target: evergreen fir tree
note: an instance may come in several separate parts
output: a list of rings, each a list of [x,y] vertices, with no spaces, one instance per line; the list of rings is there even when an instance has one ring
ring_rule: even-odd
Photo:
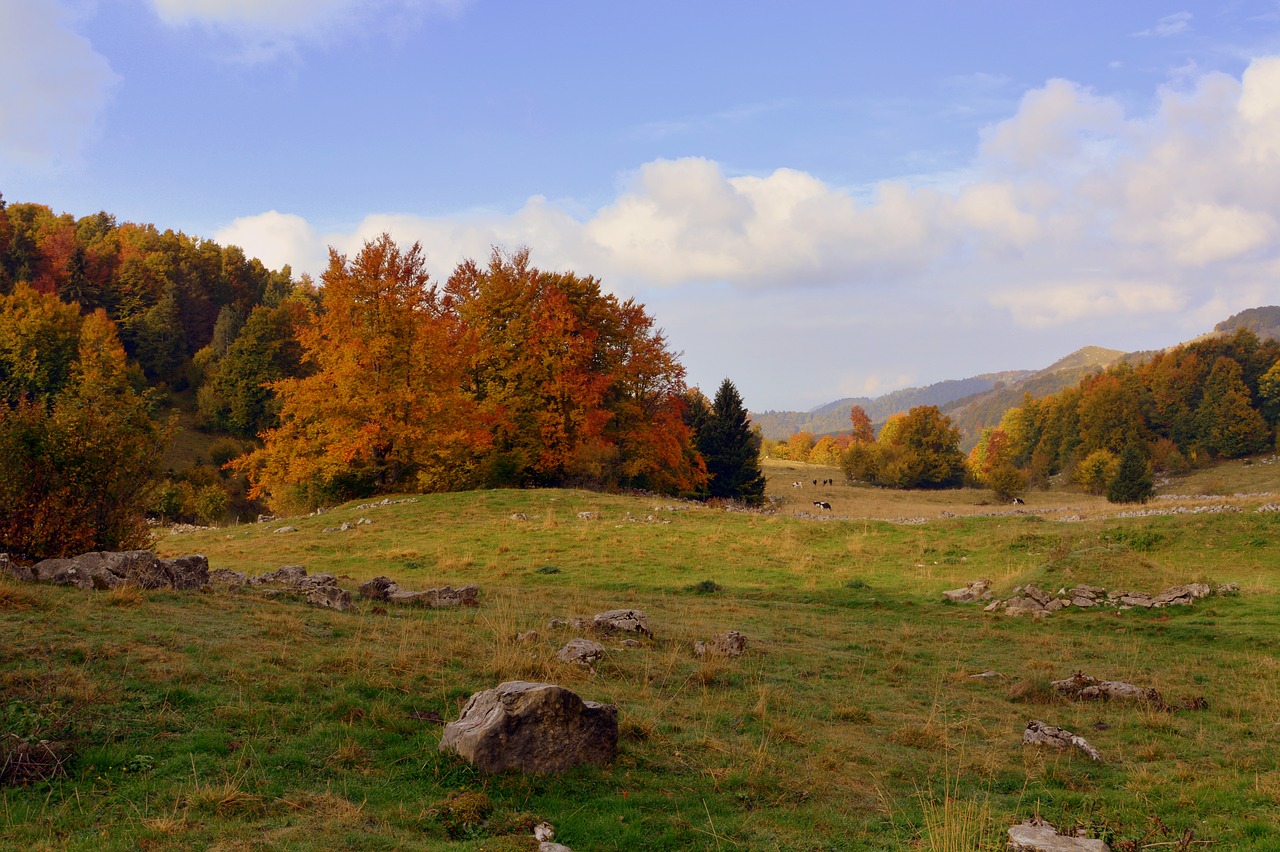
[[[1128,444],[1122,452],[1117,472],[1106,487],[1106,497],[1110,503],[1146,503],[1154,490],[1153,478],[1146,460],[1142,452],[1136,444]]]
[[[753,432],[741,396],[732,382],[726,378],[718,389],[709,413],[695,417],[697,432],[696,445],[704,459],[710,479],[707,489],[708,496],[740,500],[752,505],[760,505],[764,499],[765,478],[760,469],[759,455],[761,443],[760,435]]]

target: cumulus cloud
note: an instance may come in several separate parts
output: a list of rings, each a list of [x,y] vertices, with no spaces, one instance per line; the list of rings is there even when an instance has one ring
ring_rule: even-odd
[[[995,310],[1026,330],[1137,316],[1192,314],[1204,305],[1246,307],[1275,290],[1280,254],[1280,57],[1255,60],[1239,79],[1216,72],[1160,91],[1150,113],[1128,114],[1120,102],[1059,79],[1026,93],[1015,112],[983,134],[965,179],[944,184],[890,179],[858,194],[797,170],[782,168],[768,174],[731,176],[715,161],[699,158],[649,161],[629,176],[614,199],[584,216],[536,196],[512,214],[482,213],[433,218],[394,214],[371,215],[353,229],[320,236],[301,219],[276,213],[240,220],[229,229],[246,248],[276,257],[322,258],[325,243],[349,253],[384,230],[403,241],[422,241],[437,277],[465,257],[485,258],[491,246],[532,246],[537,264],[597,275],[611,288],[658,293],[693,287],[735,287],[747,293],[832,293],[912,292],[922,311]]]
[[[328,254],[326,246],[313,227],[302,217],[273,210],[260,214],[236,219],[229,225],[216,232],[215,239],[223,245],[238,245],[251,257],[258,257],[268,268],[278,269],[288,264],[298,272],[318,273],[326,266]]]
[[[105,58],[94,50],[88,40],[74,31],[74,16],[54,0],[23,0],[19,2],[0,2],[0,156],[24,167],[48,169],[77,163],[86,144],[93,138],[113,87],[119,79]]]

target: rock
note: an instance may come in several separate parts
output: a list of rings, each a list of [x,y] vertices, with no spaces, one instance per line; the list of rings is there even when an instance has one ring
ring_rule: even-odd
[[[209,574],[210,582],[227,585],[246,585],[249,581],[245,573],[229,569],[221,568],[213,570]]]
[[[389,578],[384,576],[378,576],[359,585],[358,590],[363,597],[386,601],[391,590],[398,590],[397,584]]]
[[[535,630],[528,630],[530,631],[518,632],[516,636],[516,641],[525,644],[536,642],[540,637],[539,633]]]
[[[397,589],[390,591],[386,599],[390,602],[426,606],[432,608],[439,608],[453,606],[478,606],[478,585],[468,585],[455,590],[451,586],[415,592],[410,592]]]
[[[1004,678],[1004,675],[998,672],[991,670],[987,670],[980,673],[969,675],[969,679],[980,679],[985,680],[1000,679]]]
[[[1104,840],[1079,838],[1060,835],[1052,825],[1038,818],[1034,818],[1026,822],[1012,827],[1008,831],[1009,841],[1008,852],[1110,852],[1110,848]]]
[[[550,841],[544,841],[539,843],[538,852],[574,852],[571,848],[559,843]]]
[[[31,568],[26,566],[21,566],[11,561],[10,556],[6,553],[0,553],[0,573],[24,581],[34,581],[35,577]]]
[[[638,640],[629,638],[623,640],[621,644],[625,647],[630,648],[637,648],[642,647],[642,643]]]
[[[597,513],[589,511],[585,511],[577,513],[577,518],[583,520],[592,520],[597,517]]]
[[[298,579],[295,584],[301,591],[309,591],[320,587],[337,586],[337,579],[333,574],[321,572],[317,574],[304,576]]]
[[[1238,583],[1230,582],[1232,583],[1220,584],[1216,590],[1216,594],[1223,596],[1228,596],[1235,595],[1240,593],[1240,587]]]
[[[259,514],[257,517],[257,523],[265,523],[274,521],[279,520],[278,516],[271,514]]]
[[[616,753],[618,736],[617,707],[583,700],[570,690],[551,684],[514,681],[474,694],[464,708],[458,720],[447,725],[439,747],[441,751],[455,753],[482,771],[494,773],[510,768],[533,773],[558,773],[583,764],[604,765],[612,761]]]
[[[1142,688],[1126,682],[1104,681],[1077,672],[1071,678],[1055,681],[1051,684],[1058,693],[1075,700],[1112,700],[1149,702],[1162,707],[1162,700],[1159,691],[1153,688]]]
[[[119,552],[91,552],[67,559],[50,559],[39,562],[31,568],[31,579],[61,585],[73,585],[83,589],[112,589],[126,584],[145,589],[156,589],[170,587],[189,589],[202,587],[208,583],[207,560],[202,556],[196,555],[180,557],[174,560],[161,560],[149,549]]]
[[[1084,608],[1093,607],[1098,605],[1096,598],[1081,596],[1073,596],[1070,603],[1074,606]]]
[[[335,585],[319,585],[310,589],[307,595],[307,601],[313,605],[343,611],[347,611],[355,608],[351,594],[347,591]]]
[[[1004,607],[1006,602],[1002,600],[996,599],[984,607],[984,612],[991,612],[996,611]]]
[[[1023,591],[1024,596],[1033,600],[1042,607],[1046,606],[1054,598],[1051,594],[1032,585],[1026,585]]]
[[[1170,605],[1190,605],[1195,601],[1209,596],[1211,590],[1207,584],[1193,583],[1167,589],[1158,594],[1153,600],[1152,606],[1159,607]]]
[[[1035,600],[1029,597],[1015,597],[1006,602],[1004,611],[1007,615],[1018,616],[1029,613],[1036,613],[1043,612],[1042,606]]]
[[[1081,737],[1069,731],[1052,726],[1038,720],[1031,720],[1024,731],[1023,743],[1031,745],[1047,745],[1061,750],[1073,747],[1078,748],[1094,761],[1101,761],[1102,757],[1098,750]]]
[[[513,513],[509,518],[510,520],[515,521],[524,521],[528,520],[526,513]]]
[[[290,533],[296,532],[298,530],[292,526],[285,526],[273,530],[273,533],[279,534]]]
[[[177,590],[192,590],[202,588],[210,584],[210,575],[207,558],[201,554],[193,554],[160,561],[171,587]]]
[[[631,609],[618,609],[596,614],[593,619],[593,626],[598,630],[606,632],[635,632],[649,637],[653,636],[648,623],[647,617],[642,611]]]
[[[297,585],[307,574],[305,567],[296,565],[285,565],[272,572],[262,574],[250,579],[250,585],[256,586],[268,583],[279,583],[289,585]]]
[[[717,636],[708,644],[700,640],[695,643],[694,650],[696,655],[700,657],[710,654],[716,656],[734,657],[741,656],[744,652],[746,641],[745,637],[738,631],[728,631]]]
[[[568,622],[562,619],[554,618],[549,620],[546,626],[547,630],[554,630],[563,628],[568,626]]]
[[[1068,593],[1072,598],[1079,597],[1083,597],[1097,600],[1098,598],[1105,597],[1107,590],[1101,587],[1085,585],[1069,588]]]
[[[1132,592],[1122,595],[1119,599],[1121,606],[1134,607],[1151,608],[1155,601],[1148,595],[1138,592]]]
[[[604,657],[605,651],[604,647],[598,643],[584,638],[576,638],[569,641],[557,654],[557,659],[565,662],[588,666],[592,665]]]
[[[978,579],[968,583],[962,588],[942,592],[944,599],[951,602],[960,603],[971,602],[990,597],[989,589],[991,581],[987,579]]]
[[[534,838],[540,842],[545,842],[554,840],[554,827],[549,823],[543,822],[536,825],[533,830]]]

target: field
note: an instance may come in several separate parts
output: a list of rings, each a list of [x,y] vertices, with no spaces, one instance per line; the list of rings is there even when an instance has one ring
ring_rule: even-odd
[[[0,581],[0,734],[65,741],[73,753],[65,778],[0,788],[0,847],[16,849],[532,849],[529,826],[546,819],[573,849],[1001,850],[1006,827],[1033,814],[1111,842],[1114,848],[1275,850],[1280,836],[1280,511],[1257,511],[1280,493],[1280,465],[1261,459],[1207,470],[1166,485],[1149,509],[1233,507],[1226,511],[1124,517],[1101,499],[1068,491],[1032,492],[1022,507],[995,504],[988,491],[900,492],[813,484],[837,472],[783,461],[768,465],[774,512],[748,513],[648,497],[540,490],[435,495],[287,520],[298,532],[274,533],[286,521],[160,536],[161,555],[203,552],[213,567],[260,573],[289,563],[338,574],[347,588],[382,574],[410,589],[477,583],[479,608],[427,611],[361,603],[358,612],[337,613],[254,590],[85,592]],[[615,763],[556,776],[482,775],[437,750],[442,728],[473,692],[515,679],[553,681],[620,708],[621,742]],[[1241,593],[1162,610],[1063,611],[1041,621],[982,612],[981,604],[942,604],[941,591],[988,577],[999,596],[1028,581],[1052,590],[1082,583],[1152,592],[1185,582],[1239,583]],[[644,609],[657,637],[635,649],[607,639],[608,658],[593,671],[558,663],[554,653],[575,633],[547,629],[547,621],[620,607]],[[1076,672],[1158,688],[1169,704],[1203,697],[1204,709],[1061,702],[1046,685]],[[1103,753],[1104,761],[1021,746],[1022,730],[1032,718],[1079,732]],[[742,658],[696,658],[691,644],[732,628],[749,638]],[[362,518],[371,522],[342,533],[322,530]],[[514,635],[533,628],[542,637],[524,645]]]

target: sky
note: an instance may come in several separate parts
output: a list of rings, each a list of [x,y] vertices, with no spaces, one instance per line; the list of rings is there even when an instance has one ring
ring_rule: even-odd
[[[851,2],[603,2],[584,0],[0,0],[0,190],[7,202],[37,202],[81,217],[98,211],[240,246],[269,266],[320,275],[330,247],[350,255],[384,230],[405,245],[421,241],[433,276],[442,282],[458,261],[527,246],[537,267],[595,276],[609,292],[644,303],[696,384],[709,393],[730,377],[752,410],[803,410],[838,399],[1003,370],[1040,368],[1087,344],[1129,351],[1164,347],[1192,338],[1241,309],[1280,302],[1280,0],[1224,2]]]

